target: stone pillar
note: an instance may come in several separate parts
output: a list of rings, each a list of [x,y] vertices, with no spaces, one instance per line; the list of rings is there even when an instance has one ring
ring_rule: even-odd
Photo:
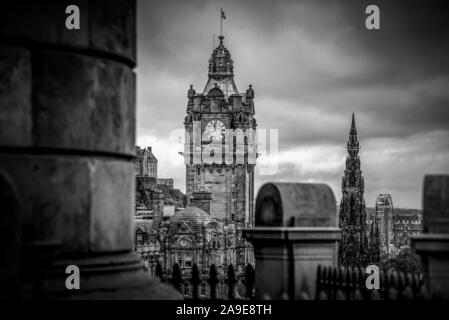
[[[421,257],[425,270],[424,274],[426,282],[430,291],[430,297],[437,298],[449,299],[449,175],[427,175],[424,180],[423,201],[423,213],[424,233],[420,235],[412,236],[412,245],[415,250]]]
[[[209,192],[202,191],[198,191],[193,193],[193,197],[191,200],[191,205],[199,208],[210,214],[210,209],[212,198],[212,194]]]
[[[133,160],[135,153],[135,102],[136,20],[134,1],[60,1],[56,0],[32,1],[3,1],[0,6],[0,233],[2,238],[0,264],[0,290],[2,296],[28,298],[155,298],[179,297],[172,290],[149,277],[139,256],[133,250],[134,173]],[[80,290],[67,290],[65,269],[69,265],[77,265],[80,270]],[[80,29],[66,29],[65,22],[67,17],[66,6],[76,4],[80,10]]]
[[[315,295],[316,270],[318,265],[335,265],[337,261],[337,244],[340,237],[340,230],[337,226],[337,214],[335,198],[332,191],[327,185],[319,184],[270,183],[264,185],[259,191],[256,202],[255,228],[243,229],[244,236],[253,244],[256,263],[256,298],[270,297],[272,299],[280,299],[286,297],[293,299],[312,299]]]

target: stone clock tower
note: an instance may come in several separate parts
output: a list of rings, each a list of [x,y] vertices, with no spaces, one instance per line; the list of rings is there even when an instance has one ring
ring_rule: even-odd
[[[184,122],[186,131],[186,139],[184,156],[186,167],[186,190],[188,202],[192,202],[194,192],[197,199],[203,192],[205,196],[211,196],[210,215],[218,221],[227,224],[235,224],[237,228],[253,226],[254,217],[254,168],[256,160],[256,150],[255,137],[256,121],[254,117],[254,93],[251,84],[244,94],[240,94],[234,82],[233,63],[230,53],[223,43],[224,37],[220,35],[218,47],[214,49],[209,60],[208,80],[202,93],[196,93],[192,85],[188,91],[187,115]]]

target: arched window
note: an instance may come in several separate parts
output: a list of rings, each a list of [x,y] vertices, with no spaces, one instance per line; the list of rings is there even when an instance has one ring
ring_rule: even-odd
[[[184,264],[186,268],[188,268],[192,267],[192,256],[187,256],[186,255]]]

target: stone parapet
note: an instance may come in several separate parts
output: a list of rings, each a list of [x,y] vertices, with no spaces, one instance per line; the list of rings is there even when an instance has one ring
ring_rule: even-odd
[[[340,237],[340,230],[337,226],[335,198],[331,190],[327,185],[319,184],[296,184],[270,183],[264,185],[259,191],[256,202],[256,215],[255,228],[243,229],[243,235],[253,244],[256,263],[256,298],[262,298],[281,299],[287,297],[294,299],[313,299],[315,292],[316,270],[319,265],[333,265],[337,263],[338,241]]]
[[[423,201],[423,213],[424,233],[419,235],[411,236],[412,246],[417,253],[421,256],[425,271],[424,275],[430,294],[431,298],[438,298],[449,299],[449,232],[449,175],[427,175],[424,180]]]

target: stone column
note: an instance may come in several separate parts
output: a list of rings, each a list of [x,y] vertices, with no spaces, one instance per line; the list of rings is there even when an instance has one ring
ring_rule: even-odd
[[[268,183],[264,185],[259,191],[256,202],[255,228],[243,229],[244,236],[253,244],[256,263],[256,298],[264,298],[279,299],[288,297],[292,299],[312,299],[315,295],[316,270],[318,265],[335,265],[337,261],[337,243],[340,237],[340,230],[337,226],[337,214],[335,198],[332,191],[327,185],[319,184]]]
[[[2,252],[0,259],[0,291],[3,296],[50,298],[167,298],[179,296],[149,277],[139,256],[133,252],[133,230],[134,184],[133,159],[135,152],[135,103],[136,19],[134,1],[30,1],[3,1],[0,5],[0,226]],[[80,290],[67,290],[65,269],[69,265],[78,265],[81,274]],[[76,4],[80,10],[80,29],[66,29],[65,22],[67,17],[66,6]]]
[[[421,257],[425,270],[424,274],[426,282],[430,291],[430,297],[437,298],[449,299],[449,175],[427,175],[424,180],[423,201],[423,213],[424,233],[420,235],[412,236],[412,245],[415,250]]]

